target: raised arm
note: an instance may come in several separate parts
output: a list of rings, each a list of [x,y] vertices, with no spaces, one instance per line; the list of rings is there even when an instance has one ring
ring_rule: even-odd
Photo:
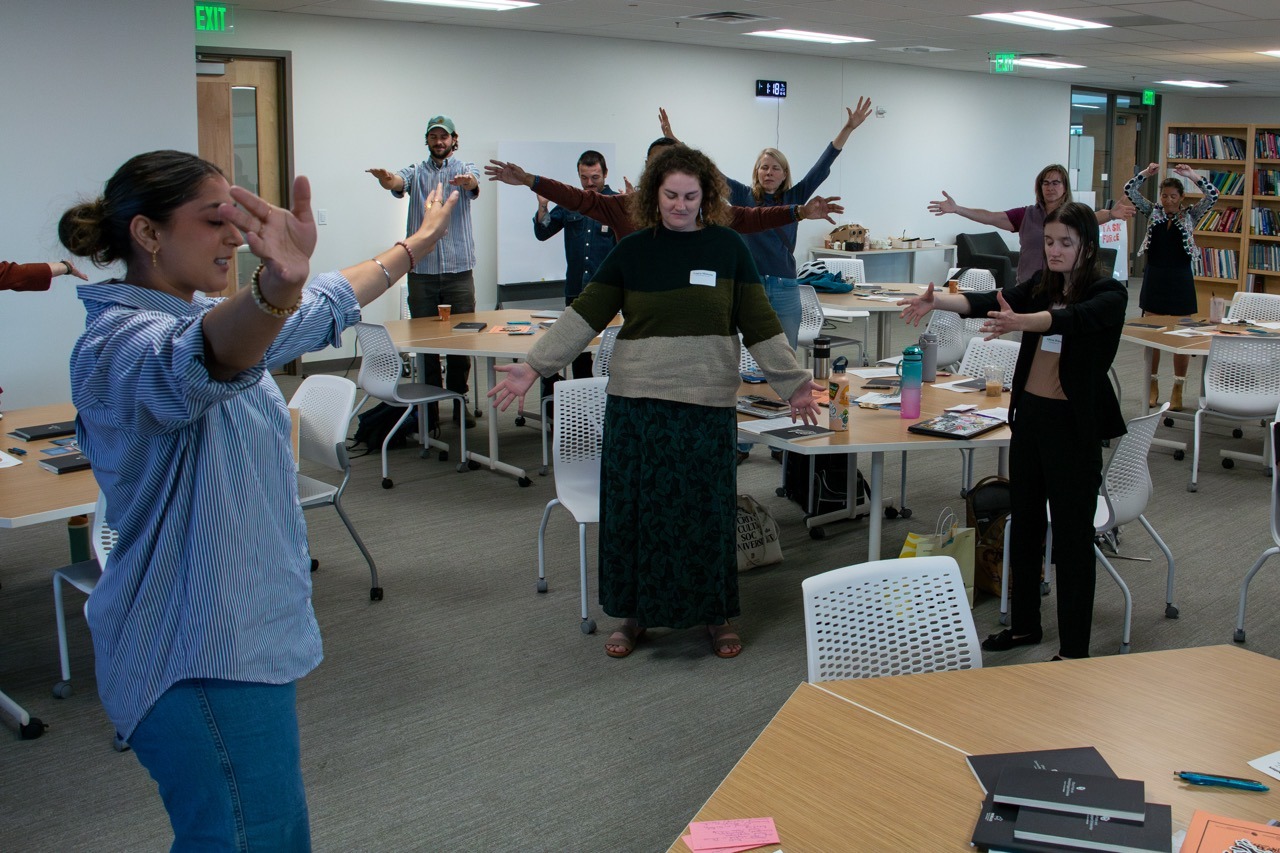
[[[1159,164],[1151,163],[1131,178],[1124,186],[1124,193],[1137,210],[1149,216],[1153,209],[1152,203],[1142,194],[1141,189],[1147,177],[1156,174],[1159,170]]]
[[[1204,196],[1199,202],[1188,210],[1188,215],[1194,220],[1198,220],[1217,202],[1219,195],[1217,188],[1205,177],[1200,176],[1195,170],[1184,164],[1178,164],[1174,168],[1178,175],[1195,184],[1199,187]]]
[[[948,193],[942,190],[943,199],[930,201],[928,205],[928,211],[939,216],[947,214],[956,214],[976,222],[1009,231],[1016,231],[1009,217],[1006,212],[963,207],[957,204]]]
[[[869,98],[860,96],[856,109],[846,108],[847,118],[831,144],[838,150],[842,150],[852,132],[859,127],[872,111],[872,104]]]
[[[385,169],[376,168],[372,168],[365,171],[375,177],[383,188],[396,193],[402,193],[405,189],[405,180],[398,174]]]

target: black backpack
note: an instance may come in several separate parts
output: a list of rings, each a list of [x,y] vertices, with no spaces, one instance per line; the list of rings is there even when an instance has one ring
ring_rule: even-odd
[[[976,483],[968,492],[966,498],[966,525],[975,529],[975,587],[994,595],[1000,595],[1003,566],[1004,546],[1004,532],[1012,506],[1010,484],[1006,478],[998,476],[989,476]]]
[[[363,444],[367,453],[375,451],[380,452],[384,441],[403,413],[406,407],[380,403],[357,416],[357,428],[353,437],[352,449]],[[417,429],[417,418],[415,410],[400,426],[387,444],[388,450],[407,446],[409,438]]]

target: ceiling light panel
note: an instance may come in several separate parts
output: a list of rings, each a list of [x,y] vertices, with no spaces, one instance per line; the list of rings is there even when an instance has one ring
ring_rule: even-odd
[[[976,18],[996,21],[1047,30],[1060,31],[1091,29],[1107,29],[1110,25],[1094,22],[1069,18],[1032,11],[1020,11],[1007,13],[989,13],[970,16]]]
[[[540,4],[533,2],[524,2],[524,0],[384,0],[384,2],[393,2],[488,11],[504,11],[536,6]]]
[[[872,39],[791,29],[777,29],[779,30],[755,31],[746,34],[754,36],[830,44],[842,44],[870,42]]]

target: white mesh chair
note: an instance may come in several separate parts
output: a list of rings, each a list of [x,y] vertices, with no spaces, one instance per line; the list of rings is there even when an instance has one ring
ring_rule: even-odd
[[[613,349],[621,325],[607,326],[600,336],[600,344],[592,364],[593,377],[607,377]],[[542,466],[539,473],[544,476],[548,473],[550,464],[549,437],[552,430],[552,422],[547,408],[554,403],[555,396],[554,392],[541,400],[541,420]]]
[[[959,376],[976,378],[984,376],[985,365],[997,365],[1003,370],[1003,386],[1011,387],[1020,346],[1020,342],[998,339],[988,341],[976,337],[969,339],[956,372]],[[974,480],[974,449],[961,449],[962,459],[962,474],[961,497],[966,495]]]
[[[1242,581],[1238,608],[1237,623],[1233,638],[1236,643],[1245,643],[1246,634],[1244,625],[1248,591],[1251,581],[1269,558],[1280,553],[1280,471],[1275,470],[1277,462],[1273,455],[1272,463],[1271,510],[1271,535],[1275,546],[1265,549]],[[1272,435],[1272,445],[1273,451],[1280,439],[1280,406],[1275,413],[1275,419],[1269,427]]]
[[[830,272],[840,274],[843,281],[857,286],[866,283],[864,262],[860,259],[854,258],[823,258],[822,262]],[[850,319],[859,318],[863,319],[864,331],[862,341],[863,346],[864,366],[866,362],[866,354],[865,347],[870,338],[870,312],[849,312],[845,315]]]
[[[545,533],[552,508],[560,504],[570,512],[578,526],[582,632],[589,634],[595,631],[597,623],[589,616],[586,543],[586,526],[599,523],[600,485],[607,377],[595,377],[588,379],[563,380],[557,383],[553,446],[556,497],[546,504],[537,535],[538,558],[537,592],[547,592],[545,566]]]
[[[117,532],[106,523],[106,498],[104,493],[100,492],[96,503],[91,531],[94,559],[83,561],[53,571],[53,586],[57,632],[61,669],[61,680],[54,685],[52,692],[55,698],[65,698],[73,694],[70,669],[62,584],[68,584],[88,596],[93,592],[106,564],[108,554],[118,539]]]
[[[954,267],[949,269],[948,280],[955,278],[960,274],[958,280],[961,287],[969,291],[978,292],[983,292],[995,290],[997,285],[994,275],[990,270],[971,268],[961,274],[961,268]],[[982,336],[981,328],[986,319],[980,317],[962,319],[963,333],[966,339]]]
[[[1154,490],[1148,466],[1148,454],[1157,425],[1170,405],[1166,402],[1160,409],[1128,422],[1126,434],[1121,437],[1104,469],[1101,488],[1095,509],[1094,526],[1097,536],[1114,547],[1116,557],[1127,558],[1118,551],[1118,528],[1137,520],[1144,528],[1164,555],[1167,564],[1165,617],[1178,618],[1179,612],[1173,601],[1175,562],[1171,552],[1144,514]],[[1129,588],[1095,539],[1094,553],[1121,590],[1124,601],[1124,610],[1120,653],[1130,652],[1132,614],[1132,597]],[[1007,624],[1009,568],[1008,556],[1010,523],[1006,523],[1005,556],[1002,579],[1001,622]],[[1051,524],[1045,531],[1046,570],[1052,558],[1053,534]]]
[[[332,375],[312,375],[303,381],[288,404],[300,412],[299,460],[342,473],[342,481],[336,485],[298,473],[298,495],[301,507],[306,510],[321,506],[333,506],[368,564],[371,577],[370,601],[382,601],[383,591],[379,584],[375,562],[344,509],[341,500],[351,476],[350,464],[346,448],[346,435],[356,395],[356,385],[346,378]],[[313,571],[319,562],[312,560]]]
[[[1193,492],[1198,489],[1198,473],[1203,417],[1210,415],[1236,420],[1254,420],[1270,416],[1280,404],[1280,340],[1221,336],[1212,337],[1204,375],[1204,392],[1194,418],[1194,442],[1192,474],[1187,489]],[[1270,431],[1264,434],[1262,454],[1256,455],[1226,450],[1221,451],[1223,468],[1232,468],[1236,459],[1268,465],[1271,458]],[[1243,433],[1238,429],[1232,433],[1238,438]]]
[[[875,561],[834,570],[803,580],[803,590],[809,682],[981,668],[983,659],[959,567],[952,557],[925,557]]]
[[[865,359],[864,342],[858,339],[826,334],[822,331],[825,321],[825,316],[816,292],[812,286],[800,283],[798,289],[802,313],[800,326],[797,338],[799,347],[805,351],[805,363],[808,364],[811,356],[814,338],[821,336],[826,337],[831,341],[831,348],[854,346],[858,347],[859,361]]]
[[[371,396],[390,405],[405,407],[403,412],[384,440],[381,449],[382,486],[386,489],[393,488],[393,482],[388,476],[387,447],[392,437],[409,415],[411,406],[455,399],[463,408],[467,404],[464,395],[435,386],[416,382],[400,383],[403,360],[384,325],[360,322],[355,325],[362,360],[357,382],[364,395],[354,409],[358,411]],[[466,430],[460,429],[461,460],[458,465],[459,472],[467,469]],[[448,459],[448,446],[432,439],[424,439],[424,443],[441,448],[439,459]],[[424,436],[429,435],[431,426],[424,417],[418,431]]]
[[[966,350],[968,339],[965,334],[963,325],[964,321],[957,313],[936,309],[930,313],[930,319],[925,331],[937,336],[937,355],[936,364],[939,369],[950,368],[958,365]]]
[[[1227,319],[1249,322],[1280,322],[1280,295],[1261,293],[1246,293],[1234,293],[1227,315]]]
[[[413,319],[409,306],[408,297],[409,293],[408,280],[399,283],[399,319],[404,320]],[[471,356],[471,376],[478,375],[476,358]],[[473,413],[476,418],[482,417],[478,398]],[[421,356],[413,361],[415,379],[418,375],[417,370],[419,361]]]

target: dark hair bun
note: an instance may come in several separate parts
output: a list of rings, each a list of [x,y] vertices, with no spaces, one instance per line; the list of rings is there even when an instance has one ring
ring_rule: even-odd
[[[65,212],[58,223],[58,234],[60,242],[74,255],[90,258],[96,265],[103,266],[116,259],[110,256],[103,232],[103,227],[105,216],[105,204],[101,196],[92,201],[75,204]]]

